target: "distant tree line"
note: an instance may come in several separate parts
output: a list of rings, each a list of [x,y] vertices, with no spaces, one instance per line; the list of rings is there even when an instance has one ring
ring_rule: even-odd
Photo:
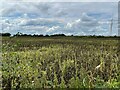
[[[57,36],[65,37],[67,35],[63,34],[58,34],[48,35],[38,34],[40,35],[36,34],[33,35],[29,34],[23,34],[19,32],[18,33],[13,35],[12,37],[59,37]],[[85,37],[92,38],[92,37],[96,38],[100,38],[109,37],[107,38],[112,37],[116,37],[120,38],[120,36],[99,36],[93,35],[83,36],[79,36],[69,35],[72,37],[84,38]],[[6,36],[11,37],[11,34],[9,33],[0,33],[0,36]]]
[[[0,36],[11,36],[11,34],[9,33],[0,33]]]
[[[48,35],[38,34],[40,35],[36,34],[33,35],[29,34],[23,34],[19,32],[17,34],[13,35],[13,37],[16,36],[20,36],[18,37],[22,36],[26,36],[37,37],[48,37],[61,36],[67,36],[64,34],[60,34]]]
[[[50,37],[63,36],[67,36],[64,34],[57,34],[51,35],[47,35],[39,34],[41,35],[35,34],[33,35],[29,34],[25,34],[18,32],[18,33],[13,35],[12,37],[24,37],[22,36],[26,37],[30,36],[31,37]],[[11,36],[11,34],[9,33],[0,33],[0,36]]]

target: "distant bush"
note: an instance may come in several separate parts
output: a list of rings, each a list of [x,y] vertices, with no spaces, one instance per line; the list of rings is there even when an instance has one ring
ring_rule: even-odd
[[[37,35],[34,34],[33,37],[43,37],[44,35],[43,34]],[[31,34],[31,36],[32,36],[32,35]]]
[[[53,37],[56,36],[67,36],[64,34],[55,34],[53,35],[49,35]]]
[[[45,37],[49,37],[49,35],[45,35]]]

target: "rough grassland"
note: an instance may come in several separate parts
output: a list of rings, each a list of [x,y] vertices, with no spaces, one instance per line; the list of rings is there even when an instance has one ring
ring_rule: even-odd
[[[17,37],[11,38],[7,37],[3,37],[2,44],[2,87],[7,89],[14,88],[34,88],[32,89],[39,88],[120,88],[120,61],[119,46],[118,39],[114,38],[93,38],[65,37],[41,37],[37,38],[29,37]]]

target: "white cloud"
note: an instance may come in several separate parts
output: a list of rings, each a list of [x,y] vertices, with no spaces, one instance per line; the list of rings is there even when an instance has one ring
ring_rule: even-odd
[[[107,30],[109,25],[109,23],[108,23],[104,25],[104,23],[100,23],[100,22],[84,13],[83,13],[81,18],[75,20],[64,22],[64,20],[51,18],[37,18],[33,19],[29,18],[19,18],[13,19],[9,20],[11,19],[6,19],[2,20],[3,28],[3,32],[12,32],[14,34],[18,32],[18,31],[23,33],[36,34],[50,34],[63,33],[68,35],[72,34],[77,35],[90,35],[88,34],[92,35],[96,34],[96,35],[110,32],[108,31]],[[107,27],[107,28],[103,28],[106,27]]]

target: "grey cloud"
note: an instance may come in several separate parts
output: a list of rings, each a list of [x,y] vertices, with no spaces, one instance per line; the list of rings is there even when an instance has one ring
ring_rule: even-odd
[[[30,19],[24,20],[22,24],[19,25],[28,26],[45,26],[50,27],[60,25],[58,26],[64,27],[64,22],[58,21],[60,20],[51,19],[41,18],[38,18],[34,19]]]
[[[73,2],[61,3],[53,2],[51,3],[47,2],[49,3],[45,2],[47,3],[39,2],[40,3],[36,2],[29,2],[23,3],[25,2],[17,3],[13,2],[15,3],[9,4],[10,3],[5,3],[5,4],[2,9],[3,9],[2,12],[3,17],[6,16],[10,16],[8,15],[13,16],[22,15],[26,13],[29,14],[43,18],[47,17],[51,18],[55,17],[72,18],[80,18],[82,13],[86,12],[91,13],[95,12],[97,13],[101,13],[101,16],[98,18],[104,18],[102,17],[106,18],[107,17],[103,17],[106,16],[108,13],[108,15],[112,15],[112,12],[114,16],[118,15],[116,14],[117,10],[117,3],[104,3],[106,2],[102,3],[79,3],[79,2],[77,3]]]
[[[15,33],[18,31],[24,32],[27,33],[33,33],[52,34],[56,33],[75,34],[80,34],[78,35],[85,34],[90,34],[105,33],[109,32],[105,29],[108,29],[109,22],[108,24],[103,23],[105,24],[100,23],[99,20],[104,19],[106,19],[106,21],[110,19],[111,13],[112,12],[116,19],[117,17],[116,6],[116,3],[74,3],[34,3],[30,3],[26,2],[28,3],[21,3],[5,4],[9,6],[4,6],[0,12],[2,12],[4,18],[5,17],[2,22],[3,26],[3,31],[6,32],[11,32]],[[97,18],[95,15],[99,14],[99,16]],[[104,27],[106,27],[108,28],[104,28]],[[13,16],[11,17],[8,16]]]

